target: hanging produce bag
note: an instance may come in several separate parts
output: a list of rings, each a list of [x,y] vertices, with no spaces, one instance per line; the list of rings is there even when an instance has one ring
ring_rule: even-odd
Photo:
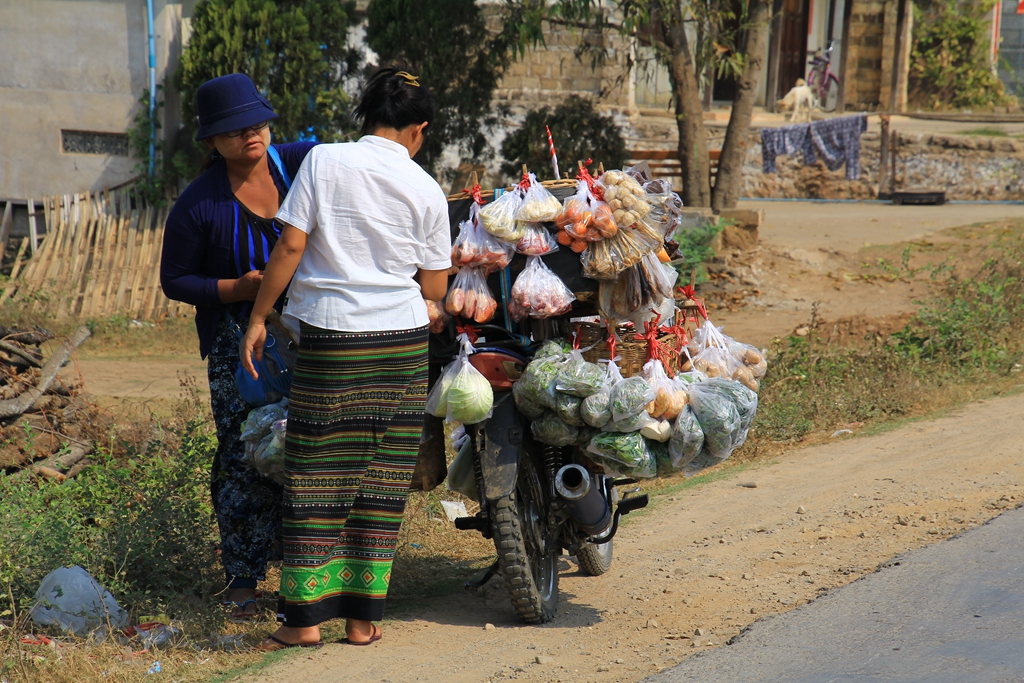
[[[514,243],[520,239],[525,233],[524,225],[515,218],[523,200],[523,194],[518,188],[514,189],[501,195],[494,201],[482,207],[479,212],[480,223],[487,232],[506,242]]]
[[[704,447],[709,454],[721,460],[728,458],[734,450],[743,444],[755,416],[757,405],[757,394],[736,381],[718,377],[713,377],[690,386],[690,404],[705,436]]]
[[[673,425],[672,433],[668,445],[669,460],[672,467],[677,470],[681,470],[698,456],[702,449],[705,441],[704,433],[696,416],[691,407],[687,404],[681,412]]]
[[[523,374],[514,386],[514,396],[522,411],[521,401],[528,400],[527,409],[532,404],[553,411],[556,407],[555,382],[565,358],[564,354],[537,356],[527,366]]]
[[[446,298],[446,309],[448,313],[472,320],[478,323],[485,323],[492,319],[497,309],[497,303],[486,282],[486,278],[482,269],[478,268],[462,268],[456,276]]]
[[[513,252],[509,245],[503,242],[483,229],[475,218],[477,204],[471,206],[471,219],[460,223],[460,232],[453,245],[451,257],[453,265],[460,267],[476,267],[485,269],[488,274],[507,267],[511,260]]]
[[[610,406],[611,400],[611,388],[624,379],[614,361],[606,361],[606,366],[601,388],[594,394],[585,398],[581,405],[580,414],[585,423],[594,428],[603,428],[613,419]]]
[[[647,362],[643,367],[642,376],[654,390],[656,395],[654,400],[647,405],[647,412],[656,420],[674,420],[689,402],[687,387],[682,383],[668,377],[661,360],[655,359]]]
[[[458,358],[445,368],[440,379],[428,396],[426,409],[430,414],[466,424],[475,424],[491,416],[493,407],[493,391],[489,382],[469,361],[469,357],[475,350],[467,335],[463,333],[458,336],[461,346]]]
[[[556,389],[585,399],[603,388],[607,378],[607,372],[597,364],[586,361],[583,356],[581,351],[574,349],[560,369],[556,379]]]
[[[600,462],[614,472],[641,478],[650,478],[656,476],[656,463],[644,437],[638,432],[628,433],[600,432],[592,438],[587,449],[594,459]]]
[[[522,202],[515,216],[516,219],[525,223],[553,222],[562,209],[562,205],[536,178],[535,173],[524,174],[519,187],[525,190]]]
[[[529,256],[542,256],[558,251],[558,244],[555,238],[541,223],[527,223],[525,227],[525,235],[514,245],[515,252]]]
[[[451,318],[450,314],[445,310],[443,301],[436,301],[424,300],[427,307],[429,322],[429,331],[433,333],[439,333],[443,331],[447,323]]]
[[[750,345],[742,344],[722,333],[720,329],[706,319],[697,331],[688,347],[689,353],[692,357],[692,368],[705,374],[709,377],[722,377],[738,381],[755,393],[759,388],[759,380],[767,370],[767,362],[763,353]]]
[[[576,297],[553,271],[538,257],[530,257],[526,266],[517,278],[512,290],[513,303],[529,316],[536,318],[546,318],[564,314],[570,311]]]
[[[538,419],[531,422],[531,430],[534,438],[542,443],[554,446],[566,446],[575,444],[579,438],[579,432],[577,427],[566,423],[555,413],[547,411]]]
[[[658,231],[640,221],[635,224],[633,229],[620,229],[615,236],[590,244],[582,256],[584,276],[600,280],[613,280],[624,270],[637,264],[649,253],[661,248],[663,241]]]
[[[612,211],[613,218],[619,228],[628,228],[651,212],[651,207],[647,200],[643,187],[634,179],[622,171],[610,170],[602,175],[597,181],[603,192],[604,199]]]
[[[657,307],[667,300],[672,300],[672,307],[675,308],[673,289],[679,274],[672,268],[659,262],[656,252],[651,251],[641,259],[639,263],[621,272],[615,280],[599,282],[599,311],[602,317],[609,320],[634,320],[639,312],[648,313],[652,307]]]

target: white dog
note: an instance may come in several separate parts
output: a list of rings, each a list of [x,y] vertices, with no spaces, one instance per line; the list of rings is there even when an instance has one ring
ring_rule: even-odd
[[[789,119],[790,122],[804,121],[810,122],[811,118],[811,112],[815,105],[813,92],[804,79],[798,79],[795,86],[791,89],[783,99],[778,101],[779,108],[784,111],[792,110]]]

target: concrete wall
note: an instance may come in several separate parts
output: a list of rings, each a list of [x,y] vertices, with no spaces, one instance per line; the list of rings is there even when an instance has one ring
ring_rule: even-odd
[[[140,95],[148,88],[148,74],[145,0],[3,0],[0,4],[0,116],[0,197],[22,198],[99,189],[116,185],[131,178],[137,161],[131,157],[62,152],[61,130],[71,130],[123,134],[130,128]],[[157,47],[158,84],[162,82],[168,66],[176,66],[181,22],[180,3],[154,0]],[[163,129],[172,132],[175,121]],[[176,99],[168,110],[178,108]]]

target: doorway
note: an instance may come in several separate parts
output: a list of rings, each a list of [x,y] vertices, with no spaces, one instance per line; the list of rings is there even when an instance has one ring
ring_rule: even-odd
[[[808,19],[811,0],[784,0],[783,5],[782,28],[780,50],[778,92],[780,96],[796,85],[797,79],[806,78]]]

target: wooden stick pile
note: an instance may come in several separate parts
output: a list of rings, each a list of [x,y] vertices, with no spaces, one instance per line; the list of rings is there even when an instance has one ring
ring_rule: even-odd
[[[58,372],[74,352],[90,335],[89,328],[82,327],[64,341],[48,359],[44,358],[40,345],[54,337],[42,327],[31,330],[13,329],[0,325],[0,422],[4,437],[0,457],[0,466],[7,469],[32,464],[19,472],[18,477],[30,472],[41,476],[62,479],[76,475],[87,464],[86,459],[92,450],[91,442],[64,433],[73,424],[78,411],[70,409],[79,388],[76,384],[55,383]]]
[[[169,207],[147,206],[136,198],[127,187],[114,191],[47,197],[43,199],[46,231],[37,250],[32,237],[22,239],[9,282],[0,294],[0,305],[15,296],[36,311],[48,311],[58,318],[102,317],[116,315],[145,319],[185,313],[191,307],[165,298],[159,283],[159,267],[165,223]]]

